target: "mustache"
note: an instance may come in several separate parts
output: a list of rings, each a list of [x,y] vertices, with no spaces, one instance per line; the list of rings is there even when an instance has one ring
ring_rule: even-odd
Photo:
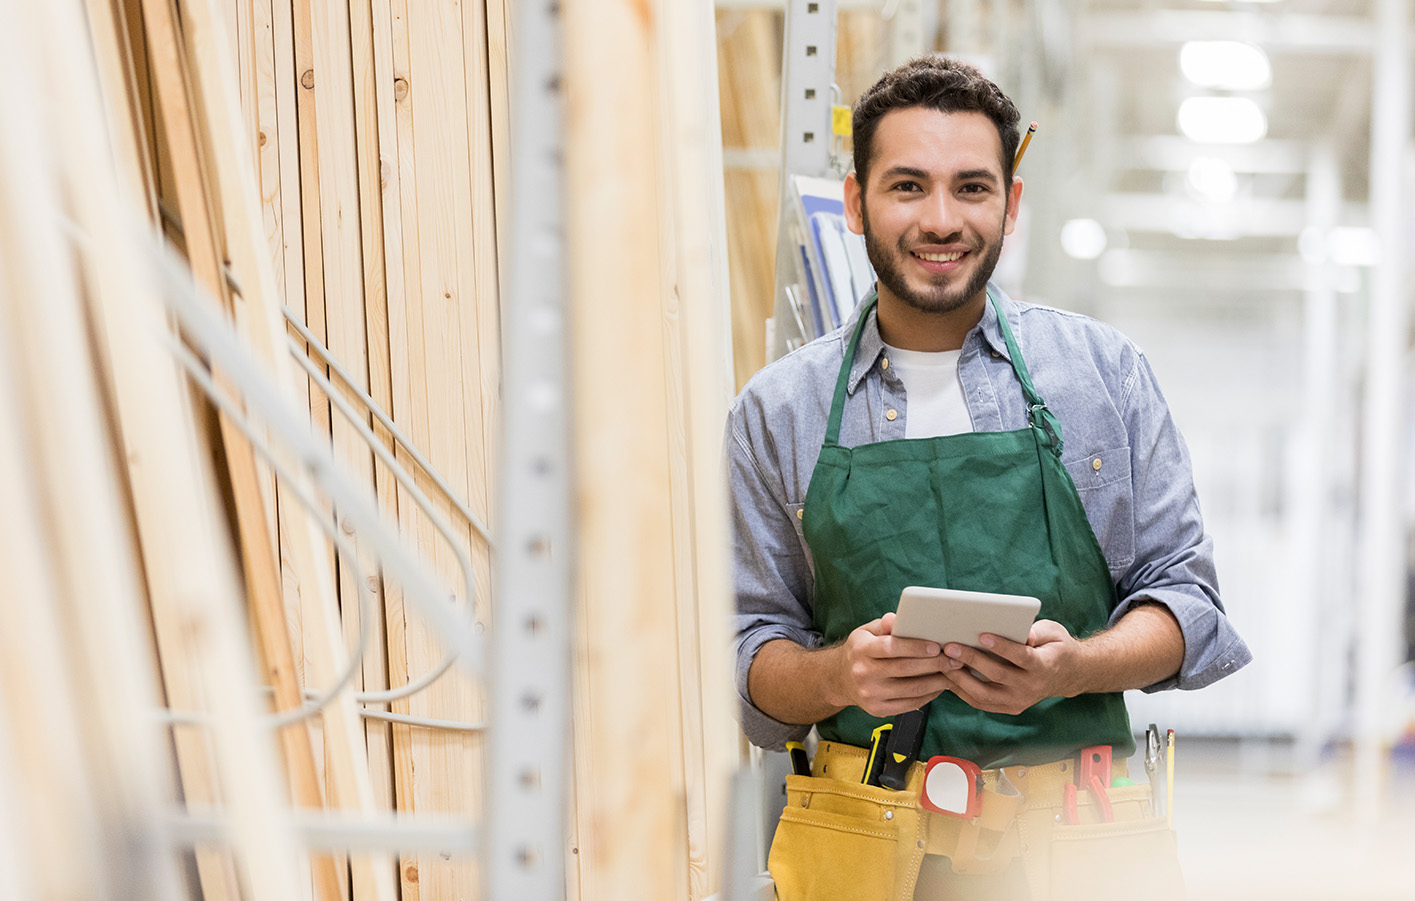
[[[981,250],[986,243],[979,239],[969,240],[959,231],[946,236],[928,234],[924,234],[917,237],[901,237],[898,242],[899,249],[911,253],[915,247],[933,245],[964,245],[970,252]]]

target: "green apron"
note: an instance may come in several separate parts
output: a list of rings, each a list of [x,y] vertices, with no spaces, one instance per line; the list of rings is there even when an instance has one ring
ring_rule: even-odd
[[[849,375],[862,330],[878,296],[867,301],[842,362],[823,446],[811,479],[804,507],[803,530],[815,563],[814,625],[828,643],[840,642],[855,628],[895,610],[903,587],[915,585],[1033,596],[1042,600],[1039,618],[1057,621],[1079,638],[1103,629],[1118,600],[1114,583],[1074,485],[1061,460],[1060,425],[1036,391],[1002,309],[989,292],[1012,363],[1029,408],[1027,429],[888,441],[847,448],[838,444]],[[920,760],[936,755],[958,756],[986,768],[1054,761],[1093,745],[1112,745],[1117,759],[1131,755],[1135,746],[1122,693],[1046,699],[1017,716],[982,712],[947,691],[931,703]],[[886,721],[852,706],[816,725],[821,738],[868,747],[873,729]]]

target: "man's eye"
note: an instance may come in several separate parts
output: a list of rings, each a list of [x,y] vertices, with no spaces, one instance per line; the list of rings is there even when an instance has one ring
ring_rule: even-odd
[[[979,194],[987,191],[987,186],[979,183],[973,183],[971,184],[966,184],[960,188],[960,193],[969,194]]]
[[[921,190],[920,186],[915,182],[909,181],[899,183],[894,186],[894,190],[908,193],[917,192]]]

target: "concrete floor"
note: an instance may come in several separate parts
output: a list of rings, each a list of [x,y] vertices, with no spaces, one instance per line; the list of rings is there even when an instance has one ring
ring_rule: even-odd
[[[1190,741],[1177,746],[1175,823],[1189,896],[1198,899],[1392,899],[1415,900],[1415,768],[1408,763],[1391,766],[1385,806],[1375,824],[1363,823],[1351,800],[1353,783],[1349,754],[1329,753],[1319,766],[1298,773],[1288,762],[1290,747],[1266,748],[1227,742]]]

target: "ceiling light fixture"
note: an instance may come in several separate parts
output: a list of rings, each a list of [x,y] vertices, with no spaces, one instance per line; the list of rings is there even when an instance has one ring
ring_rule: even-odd
[[[1202,87],[1227,90],[1258,90],[1271,85],[1271,65],[1265,52],[1256,45],[1234,41],[1190,41],[1182,46],[1179,57],[1181,71],[1189,81]]]
[[[1196,199],[1207,203],[1222,204],[1232,201],[1236,195],[1238,186],[1237,177],[1233,169],[1226,161],[1212,157],[1197,157],[1189,166],[1187,176],[1187,184],[1190,194]]]
[[[1266,116],[1253,100],[1240,97],[1192,97],[1183,101],[1178,112],[1177,123],[1180,130],[1189,139],[1201,143],[1253,143],[1265,137],[1267,130]]]
[[[1062,225],[1060,238],[1063,249],[1070,257],[1080,260],[1092,260],[1097,258],[1106,250],[1107,240],[1104,227],[1094,219],[1072,219]]]

